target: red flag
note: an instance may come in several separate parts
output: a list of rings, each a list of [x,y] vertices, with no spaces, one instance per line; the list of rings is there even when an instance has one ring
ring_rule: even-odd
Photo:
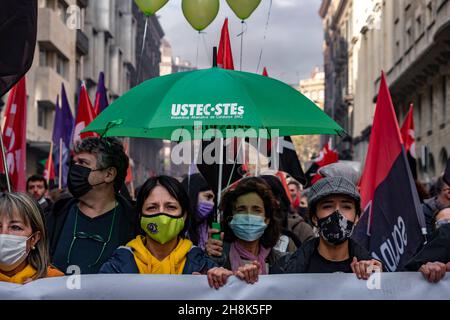
[[[358,242],[369,250],[374,258],[382,260],[385,267],[390,271],[401,270],[417,251],[423,241],[421,231],[425,229],[425,221],[412,175],[408,167],[408,163],[394,108],[384,73],[382,73],[369,145],[363,174],[360,182],[361,206],[364,212],[356,226],[354,236]]]
[[[332,150],[331,147],[331,138],[327,144],[325,144],[325,145],[320,153],[320,154],[319,158],[315,161],[318,165],[320,168],[329,164],[338,162],[338,157],[339,159],[338,153]]]
[[[313,163],[307,171],[305,175],[308,180],[308,184],[311,185],[315,184],[318,181],[323,178],[317,171],[322,167],[330,164],[338,162],[339,158],[338,153],[332,150],[331,145],[331,138],[323,147],[319,154],[319,156],[313,160]]]
[[[228,28],[228,18],[226,18],[223,25],[221,32],[221,34],[218,51],[217,59],[217,63],[219,67],[226,69],[234,70],[233,58],[232,53],[230,40]]]
[[[265,66],[263,69],[263,71],[262,75],[268,77],[269,76],[267,70]]]
[[[360,180],[361,194],[361,203],[363,210],[372,201],[374,192],[377,186],[385,179],[389,172],[392,165],[401,151],[401,146],[403,142],[400,133],[395,112],[385,77],[384,73],[382,73],[381,82],[377,102],[369,146],[364,171]],[[386,143],[388,141],[391,143]]]
[[[79,134],[88,124],[90,124],[96,116],[95,111],[93,107],[89,97],[84,83],[82,83],[80,91],[79,99],[78,104],[78,109],[76,118],[73,138],[73,142],[89,137],[94,137],[98,136],[97,134],[92,132]]]
[[[8,99],[5,115],[5,126],[3,130],[3,138],[5,149],[8,171],[14,191],[26,192],[26,109],[27,105],[26,88],[26,81],[24,76],[11,90]],[[1,165],[2,172],[5,172],[2,160]]]
[[[401,129],[400,131],[402,137],[406,152],[410,152],[413,157],[415,158],[415,146],[414,125],[413,106],[411,103],[410,108],[410,109],[405,119]]]
[[[45,163],[45,167],[43,176],[47,181],[56,179],[55,178],[55,170],[53,158],[52,154],[50,153]]]

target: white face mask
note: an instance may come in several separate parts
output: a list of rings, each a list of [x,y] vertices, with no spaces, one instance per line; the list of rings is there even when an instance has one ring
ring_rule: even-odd
[[[26,247],[27,242],[32,236],[29,237],[5,234],[0,234],[0,270],[7,271],[14,270],[18,266],[27,258],[28,254]]]

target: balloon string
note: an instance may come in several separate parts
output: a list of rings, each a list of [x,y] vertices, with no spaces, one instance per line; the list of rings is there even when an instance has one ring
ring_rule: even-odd
[[[204,47],[205,53],[208,59],[209,64],[207,65],[211,66],[212,64],[212,62],[210,54],[207,47],[206,38],[205,36],[206,32],[201,32],[202,36],[202,40]]]
[[[198,69],[198,64],[199,50],[199,46],[201,33],[199,30],[197,40],[196,56],[196,69]]]
[[[259,73],[259,70],[262,58],[264,46],[264,44],[266,40],[267,33],[270,19],[272,6],[272,0],[270,0],[269,7],[269,9],[266,23],[265,28],[263,40],[261,50],[259,56],[256,72],[257,73]]]
[[[138,75],[137,73],[137,83],[139,83],[140,82],[141,66],[142,59],[145,46],[145,43],[147,35],[148,22],[149,16],[146,16],[143,38],[141,50],[137,68]]]
[[[243,48],[243,42],[244,34],[247,30],[247,25],[245,21],[243,19],[241,22],[242,29],[241,27],[241,34],[240,32],[237,36],[239,37],[240,35],[241,39],[241,43],[240,58],[240,71],[242,71],[242,66]],[[245,26],[245,31],[244,28],[244,24]]]

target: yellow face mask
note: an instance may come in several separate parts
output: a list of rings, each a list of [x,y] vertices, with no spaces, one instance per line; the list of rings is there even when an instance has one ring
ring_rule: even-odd
[[[154,215],[142,215],[141,220],[141,228],[145,231],[148,236],[159,243],[164,244],[173,239],[177,237],[184,227],[185,223],[183,216],[176,217],[163,213],[159,213]]]

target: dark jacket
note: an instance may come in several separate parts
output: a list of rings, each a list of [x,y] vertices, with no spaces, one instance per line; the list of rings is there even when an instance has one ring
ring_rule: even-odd
[[[222,255],[219,257],[210,256],[210,258],[214,261],[221,267],[223,267],[229,270],[232,270],[231,263],[230,259],[229,258],[231,246],[231,243],[227,242],[223,242],[223,248]],[[272,266],[277,263],[277,261],[281,259],[284,256],[288,254],[289,253],[283,253],[276,250],[272,249],[268,256],[266,260],[267,263],[268,261],[269,267],[268,274],[272,274]]]
[[[308,269],[312,256],[319,244],[320,238],[315,238],[304,244],[294,253],[290,255],[286,256],[281,259],[277,261],[273,268],[273,273],[306,273]],[[349,238],[349,253],[350,257],[356,257],[358,261],[363,260],[369,260],[373,259],[370,255],[368,251],[353,240]]]
[[[41,216],[45,219],[50,214],[52,210],[53,203],[50,199],[43,197],[38,203],[42,211],[43,216]]]
[[[420,267],[428,262],[439,262],[446,263],[450,262],[450,224],[446,224],[437,229],[431,236],[427,244],[406,264],[405,269],[407,271],[418,271]]]
[[[433,198],[425,200],[422,204],[422,209],[424,214],[426,225],[427,230],[427,234],[430,235],[433,233],[434,229],[433,223],[434,221],[434,216],[438,210],[442,209],[443,207],[439,202],[436,197]]]
[[[135,261],[132,248],[123,246],[116,249],[116,250],[111,258],[101,266],[99,273],[114,273],[135,274],[140,272]],[[191,274],[194,272],[204,273],[212,268],[217,267],[216,263],[207,257],[203,250],[198,247],[193,246],[186,256],[186,262],[183,270],[183,274]]]
[[[296,246],[300,247],[302,243],[305,243],[314,238],[315,238],[313,230],[311,226],[305,221],[303,217],[296,213],[290,213],[288,216],[288,230],[290,230],[300,241],[300,245]]]
[[[57,246],[60,236],[68,215],[68,213],[71,207],[78,202],[78,199],[72,198],[63,198],[54,203],[51,213],[46,218],[47,233],[48,237],[50,256],[53,256]],[[121,212],[119,225],[121,226],[120,243],[125,244],[136,237],[138,230],[138,216],[133,208],[127,200],[120,195],[116,194],[116,198],[121,208]]]

